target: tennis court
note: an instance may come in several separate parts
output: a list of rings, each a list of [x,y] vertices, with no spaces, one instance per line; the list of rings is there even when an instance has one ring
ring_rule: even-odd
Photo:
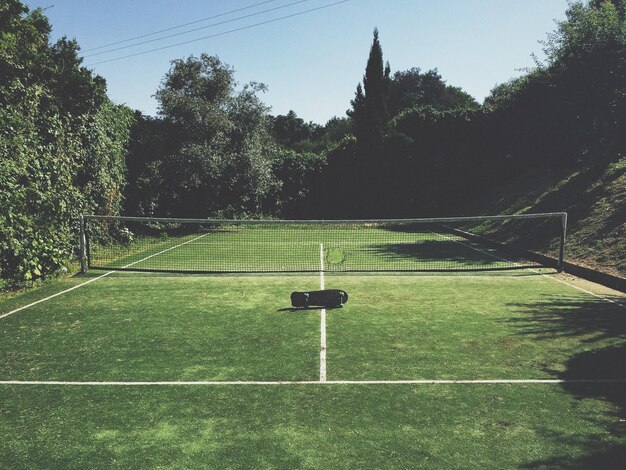
[[[359,229],[300,226],[289,230],[267,227],[200,226],[192,232],[176,226],[167,237],[150,234],[129,244],[96,245],[92,237],[88,273],[8,299],[0,307],[0,431],[0,467],[117,467],[342,467],[508,467],[601,464],[625,449],[626,372],[622,366],[626,332],[625,300],[613,292],[594,292],[533,261],[508,258],[509,253],[448,230],[399,227],[371,223]],[[351,296],[343,309],[291,309],[290,292],[340,288]]]

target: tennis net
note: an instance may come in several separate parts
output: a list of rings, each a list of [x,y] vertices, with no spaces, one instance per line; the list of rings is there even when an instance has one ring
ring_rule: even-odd
[[[342,220],[222,220],[122,217],[89,215],[81,216],[81,257],[83,268],[115,270],[215,273],[240,272],[394,271],[470,271],[516,269],[532,267],[549,267],[561,270],[566,226],[566,213],[414,219]]]

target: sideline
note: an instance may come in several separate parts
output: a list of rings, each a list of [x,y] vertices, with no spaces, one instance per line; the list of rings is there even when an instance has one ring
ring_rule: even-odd
[[[565,281],[546,274],[531,268],[523,268],[529,271],[540,275],[553,281],[561,283],[602,300],[612,303],[622,308],[626,308],[626,304],[595,293]],[[453,238],[439,233],[431,232],[434,234],[442,236],[444,238],[454,242],[470,249],[492,257],[499,260],[508,262],[519,266],[519,264],[511,260],[495,255],[494,254],[480,249],[464,243]]]
[[[103,278],[117,271],[109,271],[99,276],[72,287],[31,303],[18,308],[4,314],[0,315],[0,320],[13,314],[28,308],[74,290]],[[192,242],[209,234],[206,233],[195,238],[166,249],[124,266],[120,269],[125,269],[156,256]]]
[[[217,386],[232,385],[236,386],[293,385],[451,385],[464,384],[469,385],[492,384],[518,385],[539,384],[626,384],[626,379],[477,379],[473,380],[457,379],[426,380],[346,380],[316,381],[42,381],[12,380],[0,381],[0,385],[31,385],[54,386],[122,386],[126,387],[133,386]]]

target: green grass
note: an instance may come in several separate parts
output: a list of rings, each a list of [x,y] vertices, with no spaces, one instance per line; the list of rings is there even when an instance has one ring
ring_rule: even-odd
[[[606,174],[607,176],[611,176],[615,174],[620,173],[620,174],[626,172],[626,157],[621,157],[620,159],[613,162],[608,166]]]
[[[293,285],[310,290],[320,287],[318,279],[312,275],[307,278],[165,276],[130,274],[104,278],[71,293],[34,306],[4,320],[0,325],[2,339],[0,354],[8,360],[0,364],[0,376],[26,380],[248,380],[267,378],[279,380],[314,379],[318,377],[317,362],[319,319],[310,312],[292,313],[278,312]]]
[[[413,379],[485,379],[496,378],[519,379],[541,379],[559,377],[566,372],[568,360],[573,356],[623,343],[624,337],[608,335],[606,329],[626,333],[626,310],[563,285],[529,272],[492,276],[408,276],[328,277],[326,286],[341,288],[352,294],[352,299],[342,310],[333,310],[329,313],[328,328],[330,377],[338,379],[390,380]],[[626,370],[615,369],[607,378],[626,378]],[[582,326],[568,324],[580,321]],[[581,374],[585,375],[591,372],[585,369]]]
[[[0,385],[0,468],[579,468],[608,468],[626,459],[626,383],[613,384],[379,385],[351,384],[293,384],[267,385]],[[320,274],[274,275],[185,275],[146,273],[113,273],[79,288],[0,319],[0,380],[69,381],[318,381],[320,370],[320,311],[290,309],[290,291],[319,289]],[[327,380],[486,379],[626,379],[626,309],[528,271],[473,274],[325,274],[325,287],[345,289],[351,296],[344,308],[326,311]],[[0,315],[103,274],[91,271],[87,275],[68,278],[0,301]]]
[[[0,466],[7,468],[445,468],[615,468],[619,461],[610,459],[624,449],[623,426],[620,431],[617,408],[598,397],[611,389],[605,386],[578,390],[586,396],[578,399],[556,386],[393,386],[308,386],[112,388],[4,387],[0,402]]]

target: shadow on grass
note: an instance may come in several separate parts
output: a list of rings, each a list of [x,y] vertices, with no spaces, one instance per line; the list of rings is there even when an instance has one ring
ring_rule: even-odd
[[[626,309],[621,298],[613,298],[616,304],[606,300],[554,297],[533,304],[515,305],[525,315],[512,320],[521,335],[529,335],[539,341],[556,341],[560,338],[577,339],[584,349],[567,358],[564,371],[550,371],[556,378],[566,380],[626,380]],[[588,399],[601,400],[611,404],[613,409],[608,416],[586,418],[592,420],[612,423],[606,430],[610,437],[597,435],[559,435],[548,429],[537,430],[543,437],[570,448],[574,446],[581,450],[581,456],[557,455],[552,458],[531,462],[522,468],[622,468],[626,459],[626,383],[591,383],[585,384],[568,382],[561,384],[564,390],[580,401]]]
[[[289,312],[293,313],[297,312],[316,311],[320,311],[324,308],[327,311],[338,309],[341,309],[342,307],[322,307],[313,306],[309,307],[293,307],[277,309],[276,311],[279,312]]]
[[[511,248],[519,250],[529,250],[537,252],[549,253],[554,257],[558,256],[558,246],[561,230],[561,217],[552,216],[543,218],[470,221],[464,223],[436,224],[421,227],[413,225],[397,226],[390,226],[385,229],[391,232],[400,232],[413,233],[424,238],[431,238],[436,235],[443,237],[445,241],[458,244],[460,249],[465,245],[465,249],[477,249],[483,251],[491,252],[495,249],[500,252],[500,256],[510,259],[516,256],[513,250],[504,250],[495,248],[494,245],[485,241],[481,242],[470,236],[464,236],[458,230],[493,241],[506,244]]]
[[[520,269],[524,266],[516,264],[515,260],[509,261],[492,248],[484,247],[475,247],[471,241],[456,242],[453,240],[443,239],[419,240],[414,243],[399,243],[375,245],[369,247],[371,251],[384,259],[395,262],[415,263],[417,270],[466,271],[475,271],[495,269]]]

